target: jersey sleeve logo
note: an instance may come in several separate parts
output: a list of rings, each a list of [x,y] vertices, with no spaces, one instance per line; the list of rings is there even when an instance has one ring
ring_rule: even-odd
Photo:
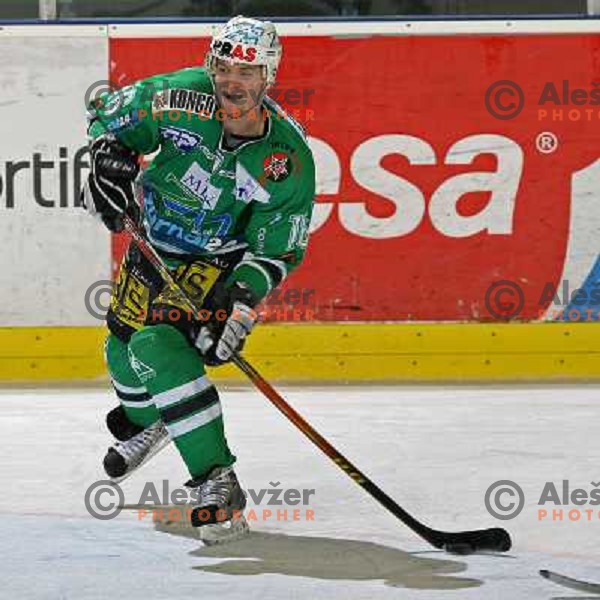
[[[110,93],[106,98],[102,98],[97,101],[97,107],[102,109],[104,115],[111,116],[116,113],[121,109],[131,104],[136,94],[136,89],[134,86],[130,85]]]
[[[212,118],[216,109],[216,101],[214,95],[194,90],[182,88],[174,88],[157,92],[153,97],[152,105],[152,109],[154,113],[166,111],[173,111],[199,115],[205,119]]]

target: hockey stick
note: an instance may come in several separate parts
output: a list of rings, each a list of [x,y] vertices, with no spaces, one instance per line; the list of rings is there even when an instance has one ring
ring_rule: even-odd
[[[415,519],[338,451],[286,402],[282,396],[266,381],[246,359],[236,353],[232,360],[236,365],[269,400],[343,471],[397,518],[434,547],[458,554],[469,554],[481,551],[505,552],[511,548],[511,538],[507,531],[501,528],[458,532],[446,532],[433,529]],[[198,310],[184,290],[176,283],[167,267],[152,246],[148,243],[132,220],[125,215],[124,220],[125,228],[133,237],[141,251],[155,267],[165,281],[181,298],[187,309],[194,313]]]
[[[562,575],[555,572],[543,569],[539,571],[539,574],[545,578],[555,583],[571,589],[587,593],[591,593],[600,595],[600,584],[580,580]]]

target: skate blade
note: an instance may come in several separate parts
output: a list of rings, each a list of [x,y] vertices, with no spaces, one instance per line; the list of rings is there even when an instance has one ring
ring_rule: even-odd
[[[223,523],[219,523],[203,525],[197,528],[198,537],[206,546],[210,546],[228,543],[246,536],[249,532],[249,526],[244,516],[242,516]]]
[[[130,477],[130,476],[154,456],[162,450],[170,443],[171,439],[169,435],[166,435],[162,440],[153,447],[142,461],[134,468],[127,472],[123,475],[119,477],[115,478],[109,478],[112,483],[119,484]]]

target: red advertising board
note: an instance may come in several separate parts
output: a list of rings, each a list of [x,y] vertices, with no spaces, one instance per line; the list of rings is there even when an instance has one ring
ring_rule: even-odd
[[[552,299],[540,300],[548,283],[558,286],[565,273],[578,277],[569,283],[574,289],[590,274],[600,242],[600,232],[594,228],[600,181],[600,35],[552,35],[341,37],[284,37],[284,59],[278,80],[279,100],[304,122],[316,157],[319,195],[307,259],[285,286],[313,290],[315,320],[485,320],[493,317],[488,305],[490,287],[503,280],[515,283],[524,295],[518,318],[537,319]],[[117,39],[110,40],[111,80],[122,86],[147,76],[202,62],[209,39]],[[300,89],[301,104],[284,90]]]

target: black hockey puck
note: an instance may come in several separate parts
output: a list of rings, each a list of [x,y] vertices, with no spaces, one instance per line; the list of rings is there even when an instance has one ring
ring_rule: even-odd
[[[444,549],[448,553],[459,555],[467,555],[472,554],[476,551],[470,543],[460,542],[456,542],[454,543],[449,543],[445,544]]]

